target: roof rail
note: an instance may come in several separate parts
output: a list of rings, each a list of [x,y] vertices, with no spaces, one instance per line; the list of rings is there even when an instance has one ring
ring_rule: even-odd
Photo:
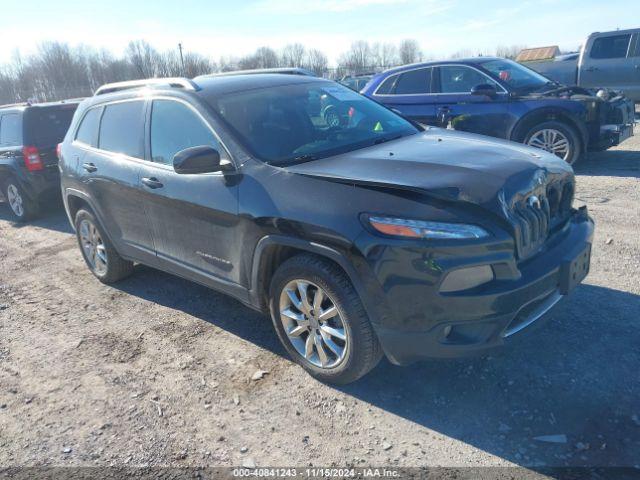
[[[190,79],[177,77],[173,78],[155,78],[139,80],[116,82],[103,85],[95,91],[94,96],[130,89],[149,87],[160,87],[181,88],[192,91],[197,91],[201,89],[197,84]]]
[[[21,107],[22,106],[29,106],[33,105],[29,102],[19,102],[17,103],[1,105],[0,104],[0,108]]]
[[[263,74],[283,74],[307,76],[317,76],[311,71],[303,68],[295,67],[282,67],[280,68],[267,68],[261,69],[239,70],[201,75],[200,78],[205,78],[240,75]]]
[[[75,98],[64,99],[59,101],[59,103],[71,103],[80,102],[86,99],[88,97],[73,97]]]

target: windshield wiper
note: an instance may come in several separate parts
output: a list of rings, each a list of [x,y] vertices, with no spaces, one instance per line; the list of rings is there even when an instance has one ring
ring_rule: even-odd
[[[319,158],[318,156],[309,154],[305,154],[296,157],[280,161],[274,162],[267,162],[270,164],[274,164],[281,167],[293,165],[310,161],[318,160]]]
[[[398,139],[402,137],[402,135],[396,135],[398,136],[390,137],[382,137],[375,139],[373,143],[374,145],[378,145],[386,142]]]
[[[309,154],[305,154],[293,158],[291,161],[296,162],[303,162],[317,160],[318,158],[317,156]]]

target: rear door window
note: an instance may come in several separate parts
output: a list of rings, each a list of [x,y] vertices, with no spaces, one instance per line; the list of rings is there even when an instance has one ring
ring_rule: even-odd
[[[223,152],[216,137],[204,121],[188,106],[180,102],[168,100],[154,100],[152,105],[151,122],[151,158],[155,162],[172,165],[174,155],[184,149],[197,146],[210,146],[216,148],[223,158]]]
[[[420,69],[410,71],[400,74],[395,86],[395,91],[392,93],[399,94],[424,94],[431,93],[431,76],[432,68],[422,68]]]
[[[100,149],[133,157],[139,158],[143,158],[143,123],[144,101],[140,100],[135,100],[107,105],[103,114],[100,126],[99,143]]]
[[[591,49],[590,57],[594,59],[603,59],[622,58],[626,57],[631,38],[631,34],[626,34],[622,35],[617,35],[597,38],[594,42]]]
[[[22,143],[22,130],[21,126],[20,115],[16,113],[4,114],[0,116],[0,146],[20,146]]]
[[[75,140],[92,147],[97,147],[98,131],[100,116],[103,108],[93,108],[88,111],[83,118],[76,134]]]
[[[64,138],[73,118],[77,105],[73,104],[53,107],[35,107],[28,110],[25,114],[25,138],[27,144],[42,147],[51,147],[61,142]]]

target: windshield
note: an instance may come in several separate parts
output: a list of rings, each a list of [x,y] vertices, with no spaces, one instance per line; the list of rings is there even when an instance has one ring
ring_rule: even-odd
[[[212,105],[240,140],[256,157],[270,164],[283,165],[322,158],[362,148],[416,133],[418,129],[409,122],[386,108],[337,83],[322,82],[298,84],[266,88],[230,94],[212,101]]]
[[[534,71],[518,63],[508,60],[499,59],[497,60],[491,60],[481,63],[481,66],[508,85],[514,90],[519,91],[533,91],[549,84],[550,80]]]

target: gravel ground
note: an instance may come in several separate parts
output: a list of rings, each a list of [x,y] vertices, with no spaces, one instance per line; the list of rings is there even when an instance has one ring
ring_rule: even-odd
[[[139,265],[134,276],[114,286],[101,285],[86,269],[64,214],[56,208],[28,227],[11,224],[6,205],[0,205],[0,466],[84,465],[205,466],[252,465],[290,466],[373,465],[406,466],[613,466],[640,465],[640,234],[640,135],[615,149],[592,155],[577,168],[579,200],[588,204],[597,225],[591,272],[586,281],[556,311],[551,322],[488,357],[425,362],[401,369],[383,361],[371,374],[355,384],[339,389],[316,382],[287,359],[268,320],[224,295]],[[535,440],[552,434],[557,443]],[[267,371],[261,379],[251,380],[257,370]]]

